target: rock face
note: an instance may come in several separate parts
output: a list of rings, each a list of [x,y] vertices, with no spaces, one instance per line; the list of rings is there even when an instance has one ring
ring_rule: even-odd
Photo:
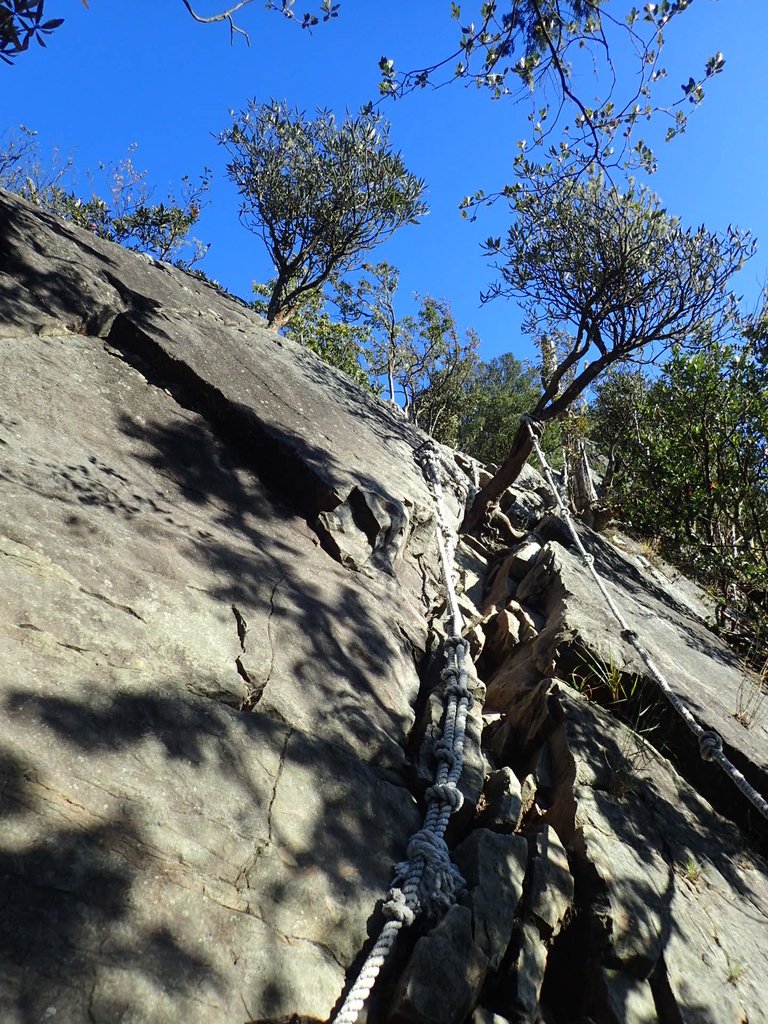
[[[228,1024],[326,1021],[340,1003],[380,924],[380,903],[420,819],[440,716],[442,599],[431,497],[413,455],[425,435],[304,349],[271,333],[247,307],[187,275],[104,243],[0,191],[0,697],[6,725],[0,745],[0,1021],[114,1024]],[[467,889],[441,922],[420,921],[405,933],[371,1005],[370,1022],[754,1023],[768,1005],[768,873],[760,852],[766,832],[712,765],[701,763],[614,627],[560,527],[541,477],[529,468],[500,502],[489,536],[465,539],[456,551],[460,598],[476,668],[462,807],[448,831]],[[728,755],[765,792],[766,723],[736,720],[741,691],[751,684],[700,618],[705,605],[690,584],[681,589],[585,529],[584,536],[620,605],[695,714],[723,736]],[[449,517],[457,524],[472,477],[444,464]]]

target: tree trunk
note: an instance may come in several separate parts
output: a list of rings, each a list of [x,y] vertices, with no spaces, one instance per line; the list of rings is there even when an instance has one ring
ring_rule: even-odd
[[[266,317],[268,326],[275,330],[279,330],[289,322],[294,312],[293,308],[285,303],[283,290],[277,282],[270,297]]]
[[[525,465],[533,447],[527,421],[522,421],[513,440],[510,452],[501,468],[496,474],[478,493],[460,528],[462,532],[471,532],[479,526],[490,502],[497,499],[517,478]]]

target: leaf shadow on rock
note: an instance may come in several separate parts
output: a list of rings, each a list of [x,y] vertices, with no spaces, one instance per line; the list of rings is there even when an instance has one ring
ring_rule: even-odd
[[[80,988],[70,1007],[60,1005],[62,1019],[78,1019],[88,992],[94,985],[96,963],[131,972],[138,978],[152,978],[156,985],[170,992],[191,993],[203,979],[216,988],[218,976],[205,959],[162,928],[144,927],[127,942],[121,928],[130,908],[132,883],[138,871],[148,868],[148,860],[142,851],[142,831],[128,811],[94,822],[64,826],[52,827],[42,836],[15,849],[8,834],[7,819],[44,811],[35,795],[36,770],[28,759],[22,762],[16,755],[5,752],[0,757],[0,821],[6,822],[3,832],[8,838],[0,844],[0,892],[3,898],[0,919],[0,974],[4,979],[0,996],[0,1016],[24,1024],[37,1024],[67,998],[63,991]]]
[[[186,554],[207,571],[212,579],[207,593],[223,603],[251,609],[270,623],[270,634],[284,637],[283,646],[299,636],[291,674],[313,699],[319,717],[328,722],[341,715],[352,731],[359,733],[374,707],[387,734],[404,742],[411,718],[383,700],[379,687],[384,686],[392,657],[404,657],[411,665],[419,653],[404,635],[404,616],[394,621],[373,612],[377,602],[383,595],[391,608],[398,608],[392,597],[392,580],[368,579],[341,567],[333,558],[322,551],[311,525],[284,503],[282,495],[264,487],[251,460],[223,445],[203,420],[139,423],[127,415],[122,417],[122,429],[141,444],[141,458],[173,482],[183,495],[204,506],[208,521],[216,526],[206,537],[190,536]],[[317,457],[333,461],[332,455],[317,448]],[[343,693],[338,690],[338,679],[348,682]],[[260,683],[268,684],[268,670]]]
[[[310,939],[334,980],[329,1005],[343,986],[345,958],[333,950],[350,943],[343,909],[356,895],[361,879],[377,877],[383,891],[391,864],[380,836],[372,840],[377,808],[394,815],[402,799],[396,788],[366,775],[366,768],[335,747],[274,720],[182,694],[159,698],[144,694],[93,695],[78,702],[52,697],[32,698],[19,692],[11,697],[5,711],[38,720],[59,744],[86,757],[79,770],[88,770],[89,758],[106,751],[129,758],[144,739],[160,739],[167,760],[187,764],[193,773],[208,773],[242,789],[243,817],[268,815],[269,841],[291,865],[287,874],[261,881],[259,873],[266,846],[261,842],[250,852],[231,891],[255,902],[245,914],[270,925],[269,904],[276,908],[293,898],[292,887],[305,873],[318,878],[312,897],[321,905],[327,897],[338,912],[328,915],[322,942]],[[102,969],[117,966],[175,996],[211,999],[210,990],[223,993],[224,980],[196,943],[192,954],[184,934],[184,920],[137,935],[126,944],[124,927],[132,906],[131,888],[140,876],[158,871],[156,840],[148,840],[139,823],[141,805],[132,813],[134,795],[127,793],[122,814],[89,827],[62,827],[18,853],[0,843],[0,870],[6,896],[0,942],[1,971],[13,979],[15,1004],[23,1024],[36,1024],[57,995],[64,975],[68,988],[88,992]],[[262,959],[268,964],[254,983],[252,970],[239,984],[244,1019],[286,1019],[308,998],[297,978],[296,961],[302,935],[286,935],[278,925]],[[290,787],[302,772],[315,780],[315,811],[304,809],[299,834],[293,821],[272,816],[279,778],[265,787],[247,750],[282,749],[280,771]],[[25,789],[25,776],[35,778],[35,768],[10,755],[2,759],[2,807],[42,812]],[[92,1020],[111,1021],[108,1004],[102,999]],[[248,940],[232,954],[249,960]],[[408,814],[396,827],[404,832],[413,825]],[[206,888],[204,874],[199,881],[201,897]],[[310,992],[316,981],[305,979]]]

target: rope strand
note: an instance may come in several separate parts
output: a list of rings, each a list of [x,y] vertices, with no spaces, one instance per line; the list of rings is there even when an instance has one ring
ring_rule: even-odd
[[[448,527],[436,450],[430,441],[415,452],[435,502],[436,535],[452,630],[444,643],[446,664],[441,674],[444,685],[444,710],[439,737],[434,748],[436,766],[434,782],[425,792],[427,807],[421,829],[412,836],[407,847],[407,859],[395,866],[395,876],[382,908],[385,921],[353,985],[334,1019],[334,1024],[355,1024],[371,993],[381,970],[393,949],[400,930],[411,925],[420,913],[436,917],[444,913],[464,890],[465,883],[457,867],[451,862],[444,836],[450,817],[463,805],[463,795],[457,786],[462,772],[467,715],[475,700],[468,687],[469,644],[462,636],[463,620],[458,604],[453,577],[455,542],[453,531]]]

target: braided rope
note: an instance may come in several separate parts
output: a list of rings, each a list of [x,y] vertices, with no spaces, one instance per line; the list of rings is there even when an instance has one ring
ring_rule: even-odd
[[[463,805],[463,795],[457,786],[462,772],[467,716],[475,700],[468,687],[469,644],[461,635],[463,622],[455,592],[452,568],[456,542],[447,522],[436,451],[430,443],[416,452],[434,500],[436,512],[436,534],[453,633],[444,642],[446,663],[441,675],[444,686],[444,715],[434,749],[436,767],[434,781],[425,794],[427,808],[421,828],[411,838],[407,847],[407,859],[395,866],[395,875],[382,908],[385,921],[353,985],[334,1019],[334,1024],[355,1024],[397,939],[400,929],[411,926],[420,912],[436,918],[448,909],[465,888],[464,880],[451,860],[444,836],[451,815]]]
[[[722,739],[717,733],[703,728],[675,692],[641,641],[636,631],[629,626],[606,588],[602,579],[595,569],[593,556],[587,552],[572,522],[570,510],[565,503],[555,482],[551,469],[538,441],[538,437],[529,418],[525,420],[536,454],[562,517],[584,562],[621,629],[621,636],[636,650],[668,701],[697,739],[700,755],[703,760],[716,762],[742,793],[764,817],[768,818],[768,801],[746,779],[724,754]]]

